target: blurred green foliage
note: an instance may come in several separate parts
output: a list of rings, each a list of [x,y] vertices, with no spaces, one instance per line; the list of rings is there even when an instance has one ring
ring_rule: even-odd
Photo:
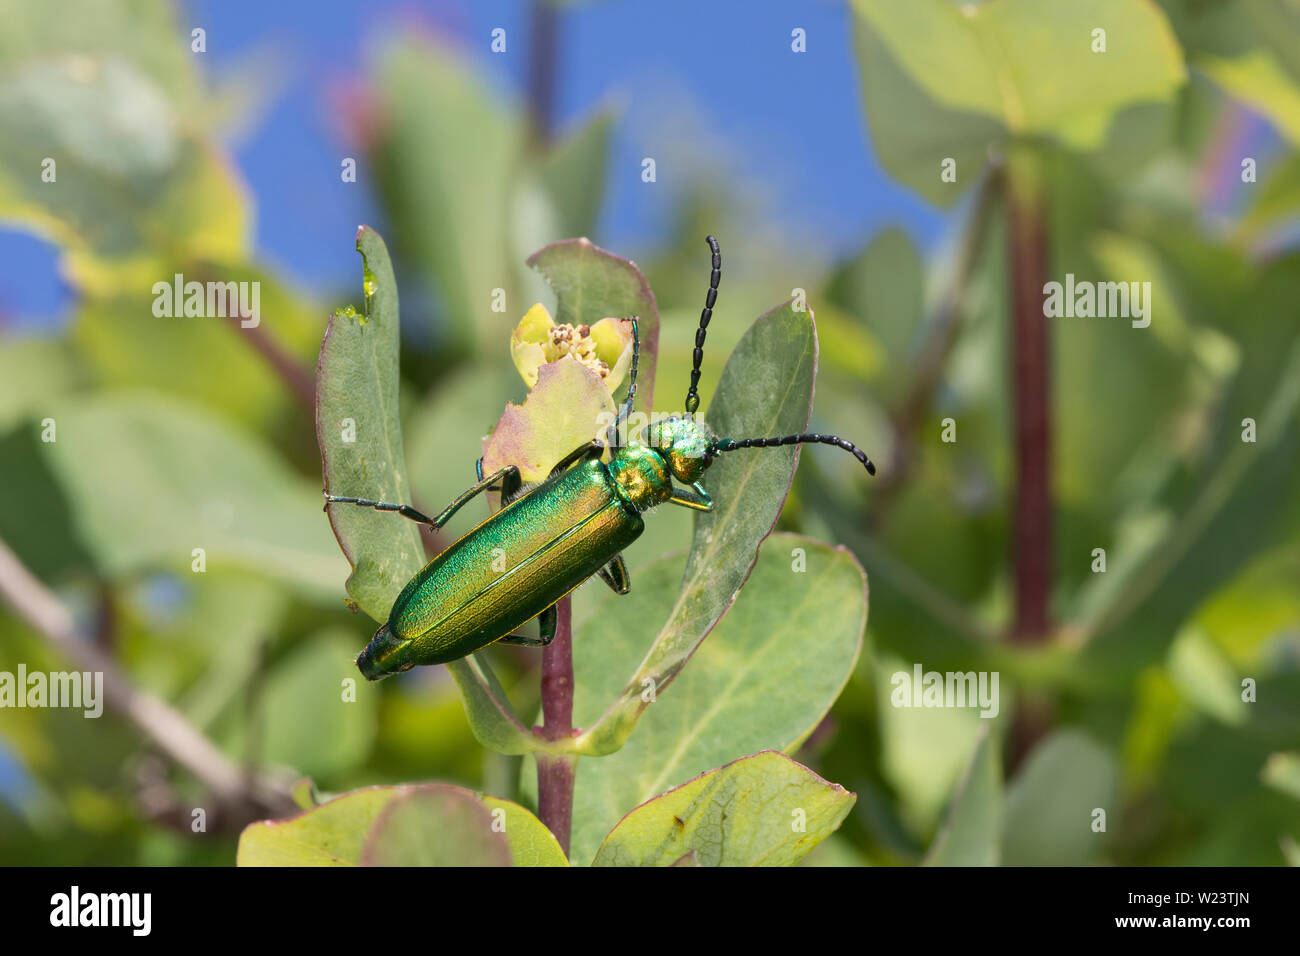
[[[812,428],[852,436],[880,465],[875,485],[842,452],[807,448],[779,527],[848,545],[872,577],[869,639],[832,711],[819,725],[775,691],[766,741],[858,795],[839,831],[808,858],[814,863],[988,863],[1276,864],[1297,859],[1300,813],[1293,763],[1300,748],[1300,326],[1300,258],[1294,228],[1300,205],[1300,26],[1292,5],[1275,0],[1096,3],[1089,16],[1011,0],[972,5],[855,1],[851,7],[871,143],[890,175],[954,212],[951,240],[927,262],[900,230],[885,230],[841,263],[810,262],[767,238],[722,181],[688,188],[665,245],[640,258],[661,312],[657,406],[670,409],[687,377],[705,261],[700,237],[717,233],[730,263],[701,381],[706,406],[750,318],[805,287],[822,344]],[[520,759],[487,752],[474,739],[449,672],[437,667],[359,689],[345,720],[331,703],[370,627],[340,602],[347,566],[320,511],[320,468],[310,409],[268,355],[311,376],[329,310],[358,300],[354,275],[332,290],[296,290],[250,250],[251,197],[203,120],[217,110],[166,4],[80,2],[58,6],[0,1],[0,219],[53,239],[77,296],[66,335],[0,340],[0,535],[139,685],[164,697],[237,759],[330,791],[435,778],[522,802]],[[436,41],[406,36],[382,47],[366,71],[377,112],[366,145],[399,281],[410,295],[399,385],[413,500],[435,508],[468,485],[481,436],[523,391],[506,350],[509,330],[530,303],[555,299],[524,258],[549,241],[592,231],[617,116],[602,112],[547,146],[529,140],[525,109],[496,100],[471,64]],[[53,863],[230,863],[236,832],[216,824],[201,836],[165,808],[206,805],[207,796],[111,714],[92,722],[73,710],[5,710],[0,745],[21,770],[22,786],[0,802],[0,860]],[[1028,151],[1041,174],[1052,275],[1154,283],[1156,312],[1149,330],[1113,320],[1052,320],[1056,633],[1039,646],[1009,644],[1013,472],[1006,211],[989,164]],[[262,281],[261,346],[222,320],[154,318],[150,286],[175,274]],[[928,670],[999,670],[1001,714],[891,707],[890,675],[920,662]],[[657,514],[628,562],[635,581],[673,580],[692,532],[687,513]],[[0,616],[0,669],[63,667],[44,642],[6,609]],[[739,604],[681,680],[707,680],[745,655]],[[578,653],[638,657],[634,649],[597,646],[611,599],[589,587],[574,597]],[[536,708],[536,654],[503,647],[490,660],[521,714]],[[1233,123],[1244,105],[1266,117],[1278,139],[1245,183]],[[1017,712],[1044,714],[1045,736],[1020,760],[1010,737]],[[637,797],[680,783],[726,758],[713,752]],[[809,552],[833,589],[835,551]],[[57,189],[39,179],[43,157],[59,156]],[[786,621],[782,650],[799,649],[798,621]],[[1108,52],[1091,54],[1093,27],[1107,27]],[[939,441],[944,417],[957,421],[957,443]],[[491,311],[492,289],[506,289],[508,312]],[[208,570],[196,579],[191,550],[202,547]],[[947,157],[957,159],[957,182],[939,178]],[[615,819],[582,840],[591,853]],[[41,441],[45,418],[57,423],[57,442]],[[1106,549],[1106,572],[1093,572],[1094,548]],[[1096,807],[1106,809],[1106,832],[1091,830]]]

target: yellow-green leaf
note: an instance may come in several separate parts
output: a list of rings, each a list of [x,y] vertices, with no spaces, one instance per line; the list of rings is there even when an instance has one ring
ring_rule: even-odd
[[[851,810],[856,797],[836,784],[829,783],[788,757],[774,752],[762,752],[709,772],[634,809],[613,829],[599,850],[593,865],[608,866],[671,866],[693,851],[700,866],[780,866],[793,864],[836,829]]]
[[[250,824],[241,835],[237,860],[239,866],[466,865],[564,866],[568,864],[555,838],[535,816],[517,804],[446,784],[366,788],[348,793],[292,817]]]

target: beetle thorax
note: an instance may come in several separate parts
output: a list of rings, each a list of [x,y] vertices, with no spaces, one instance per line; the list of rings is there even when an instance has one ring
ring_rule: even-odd
[[[644,511],[666,502],[672,493],[671,473],[668,465],[658,452],[642,444],[631,444],[618,449],[607,466],[619,495],[630,505],[639,511]]]

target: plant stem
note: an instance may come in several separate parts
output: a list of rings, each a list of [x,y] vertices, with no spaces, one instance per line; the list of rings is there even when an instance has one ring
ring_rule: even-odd
[[[574,685],[572,653],[571,602],[567,595],[557,603],[557,626],[554,640],[543,650],[542,661],[541,696],[543,724],[534,730],[547,740],[558,740],[573,736],[572,718]],[[565,853],[569,853],[577,757],[570,755],[551,755],[538,753],[536,757],[538,772],[538,803],[539,817],[557,839]]]
[[[549,143],[554,127],[555,93],[557,72],[559,31],[558,26],[559,11],[551,0],[534,0],[531,26],[527,99],[531,141],[535,147],[544,147]]]
[[[1012,557],[1014,569],[1014,616],[1010,639],[1025,646],[1047,641],[1051,630],[1052,551],[1050,337],[1042,306],[1049,265],[1048,226],[1039,157],[1027,150],[1012,154],[1005,183],[1009,226],[1008,262],[1012,312],[1011,337],[1015,448],[1015,480]],[[1009,740],[1008,769],[1013,771],[1049,730],[1052,719],[1050,700],[1027,696],[1017,707]]]
[[[299,362],[259,326],[246,328],[242,327],[240,316],[231,316],[230,324],[267,362],[300,405],[310,414],[315,413],[316,387],[311,372]]]
[[[1049,328],[1043,313],[1043,288],[1048,278],[1049,258],[1045,200],[1034,156],[1022,156],[1012,165],[1008,192],[1009,258],[1012,310],[1012,338],[1016,476],[1013,529],[1014,543],[1015,616],[1011,639],[1023,643],[1041,643],[1050,633],[1050,606],[1052,575],[1052,548],[1050,370]]]

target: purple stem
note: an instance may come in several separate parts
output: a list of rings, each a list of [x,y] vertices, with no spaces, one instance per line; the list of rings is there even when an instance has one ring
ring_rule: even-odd
[[[1051,410],[1051,333],[1043,311],[1042,291],[1049,276],[1050,257],[1047,203],[1041,169],[1032,154],[1012,163],[1006,192],[1009,224],[1009,273],[1012,310],[1012,389],[1014,397],[1016,475],[1013,526],[1014,619],[1010,639],[1026,647],[1047,643],[1052,632],[1051,599],[1053,576],[1053,518],[1051,476],[1052,421]],[[1008,770],[1013,772],[1049,730],[1053,719],[1049,701],[1027,694],[1017,705],[1008,745]]]
[[[551,0],[540,0],[534,4],[530,38],[531,44],[529,56],[527,98],[531,139],[538,148],[547,146],[553,133],[555,108],[557,68],[559,52],[559,10]]]
[[[541,688],[543,723],[533,731],[546,740],[562,740],[574,734],[572,722],[574,683],[570,597],[566,596],[557,603],[557,626],[554,640],[543,650]],[[569,851],[577,758],[570,755],[537,754],[539,818],[551,831],[567,855]]]
[[[1009,192],[1013,381],[1015,427],[1016,487],[1014,505],[1014,542],[1015,618],[1011,638],[1023,643],[1041,643],[1050,633],[1050,602],[1052,582],[1051,416],[1049,327],[1043,313],[1043,288],[1048,275],[1048,238],[1043,196],[1038,189],[1018,183]]]

